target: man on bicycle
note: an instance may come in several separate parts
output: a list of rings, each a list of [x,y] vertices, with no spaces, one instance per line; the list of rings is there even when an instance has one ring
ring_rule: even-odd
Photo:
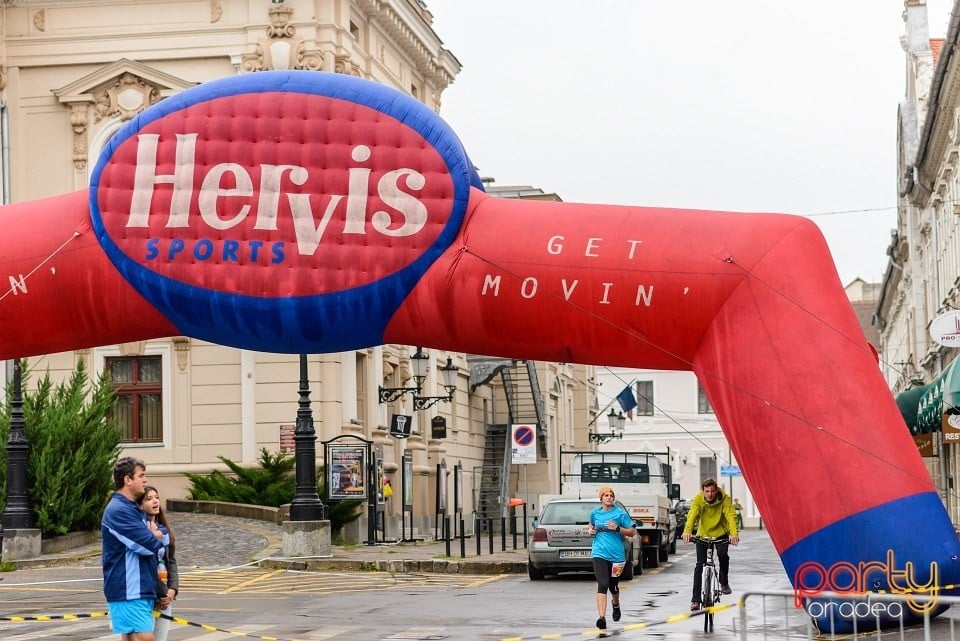
[[[683,542],[690,543],[694,525],[699,521],[696,534],[697,538],[718,538],[723,539],[715,544],[716,553],[719,561],[719,580],[723,594],[731,594],[728,578],[729,563],[728,544],[737,545],[739,541],[735,512],[730,497],[722,492],[713,478],[706,478],[702,484],[702,491],[692,500],[683,533]],[[697,562],[694,573],[691,612],[701,609],[701,585],[703,568],[707,558],[707,544],[697,541]]]

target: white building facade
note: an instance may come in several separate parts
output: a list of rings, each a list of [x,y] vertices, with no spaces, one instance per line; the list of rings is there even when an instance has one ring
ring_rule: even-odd
[[[931,338],[930,325],[938,316],[960,307],[960,131],[960,65],[954,53],[960,36],[960,4],[953,5],[945,39],[930,40],[926,1],[906,0],[904,6],[905,33],[902,41],[906,57],[905,94],[898,109],[898,204],[897,227],[892,233],[887,267],[873,321],[880,333],[878,348],[882,370],[903,412],[953,522],[960,522],[955,481],[959,474],[956,436],[941,427],[956,408],[948,390],[927,396],[935,405],[917,407],[918,392],[941,385],[957,356],[957,349],[939,344]],[[933,412],[934,418],[917,425],[918,412]]]

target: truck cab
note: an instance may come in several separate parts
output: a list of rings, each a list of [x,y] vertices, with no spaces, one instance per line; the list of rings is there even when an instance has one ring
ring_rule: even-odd
[[[561,495],[580,498],[597,497],[600,489],[606,486],[613,488],[617,498],[627,509],[637,526],[642,548],[643,566],[656,567],[676,551],[676,534],[675,515],[671,514],[672,501],[679,497],[679,486],[672,483],[672,470],[665,460],[669,460],[669,452],[561,452],[561,457],[572,456],[569,473],[561,473]]]

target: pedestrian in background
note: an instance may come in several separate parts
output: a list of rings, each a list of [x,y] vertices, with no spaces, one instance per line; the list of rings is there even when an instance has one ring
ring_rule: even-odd
[[[154,621],[152,613],[157,597],[157,555],[169,540],[152,521],[148,520],[136,502],[145,494],[147,479],[144,461],[130,457],[122,457],[115,463],[113,471],[115,490],[104,512],[101,523],[103,587],[110,615],[112,631],[126,641],[154,641]]]
[[[169,536],[169,543],[158,552],[158,576],[157,587],[158,599],[156,607],[160,614],[168,617],[172,616],[172,602],[179,593],[179,578],[177,564],[175,556],[175,537],[170,527],[157,489],[148,485],[145,489],[145,493],[140,502],[141,508],[148,519],[156,524],[160,531]],[[155,641],[166,641],[169,631],[170,619],[159,617],[155,620],[154,631]]]
[[[599,617],[596,621],[596,628],[606,629],[606,618],[607,590],[611,596],[613,621],[621,620],[619,578],[628,560],[624,552],[623,537],[635,535],[636,531],[633,520],[621,506],[615,504],[615,494],[611,487],[602,487],[599,492],[601,505],[590,513],[588,533],[594,537],[591,554],[598,588],[596,600]]]

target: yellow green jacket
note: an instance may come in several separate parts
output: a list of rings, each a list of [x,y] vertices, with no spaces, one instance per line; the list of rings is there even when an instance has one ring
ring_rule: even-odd
[[[693,527],[699,518],[699,523],[695,535],[699,537],[714,538],[727,534],[731,536],[738,536],[736,517],[731,498],[718,488],[718,493],[713,503],[707,502],[702,492],[695,496],[691,503],[684,529],[684,533],[694,534]]]

